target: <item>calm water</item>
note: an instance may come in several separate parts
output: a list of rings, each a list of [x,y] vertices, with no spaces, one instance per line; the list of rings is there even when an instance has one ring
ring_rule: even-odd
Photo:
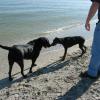
[[[91,3],[89,0],[0,0],[0,42],[9,42],[18,41],[22,40],[23,41],[44,35],[57,33],[58,32],[62,30],[67,29],[74,27],[75,27],[79,24],[83,23],[85,20],[87,13],[88,10]]]

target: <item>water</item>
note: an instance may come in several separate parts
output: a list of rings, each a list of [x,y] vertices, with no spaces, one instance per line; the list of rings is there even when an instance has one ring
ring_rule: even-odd
[[[56,33],[60,33],[60,32],[68,34],[67,30],[70,29],[74,28],[84,23],[86,18],[87,12],[91,3],[89,0],[0,0],[0,42],[5,43],[13,43],[25,41],[31,39],[33,39],[40,36],[44,36],[50,34],[52,34],[52,36]],[[72,35],[72,33],[68,33],[71,35]]]

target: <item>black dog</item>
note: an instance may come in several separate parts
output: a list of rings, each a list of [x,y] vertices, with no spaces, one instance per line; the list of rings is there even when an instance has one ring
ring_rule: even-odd
[[[32,64],[30,68],[29,72],[32,73],[32,67],[36,65],[35,62],[40,53],[40,52],[43,46],[44,47],[47,48],[45,47],[50,47],[50,44],[48,39],[44,37],[40,37],[40,38],[34,40],[27,43],[28,44],[22,45],[15,45],[11,47],[4,46],[0,45],[0,47],[9,51],[8,55],[9,69],[9,80],[12,80],[11,74],[13,63],[14,65],[14,62],[18,63],[18,65],[19,65],[21,69],[21,73],[23,77],[27,77],[26,74],[25,76],[23,70],[24,72],[24,66],[23,59],[32,60]]]
[[[80,58],[86,51],[86,46],[84,46],[85,39],[83,37],[79,36],[73,36],[75,37],[70,37],[60,38],[56,38],[54,39],[52,44],[50,45],[53,46],[57,44],[62,44],[65,50],[64,55],[62,58],[62,60],[64,60],[66,56],[67,50],[68,48],[73,46],[74,45],[79,44],[79,47],[82,51],[82,55],[81,53]]]

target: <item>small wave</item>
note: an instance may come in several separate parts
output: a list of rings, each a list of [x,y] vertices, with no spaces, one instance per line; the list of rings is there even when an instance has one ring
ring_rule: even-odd
[[[61,32],[65,30],[68,30],[75,27],[82,25],[84,23],[78,22],[77,23],[73,23],[67,26],[55,29],[54,29],[50,31],[44,32],[49,34],[52,33],[57,33]]]
[[[56,37],[63,37],[63,34],[65,36],[64,32],[68,31],[69,30],[73,30],[73,28],[75,28],[81,25],[83,25],[83,23],[79,22],[75,22],[77,23],[73,23],[67,26],[61,27],[56,29],[52,29],[54,30],[44,32],[44,34],[42,35],[44,35],[50,39],[51,41]]]
[[[72,23],[69,25],[55,29],[52,29],[52,30],[40,33],[38,33],[34,34],[35,38],[37,38],[41,36],[43,36],[48,37],[53,39],[54,38],[57,36],[58,36],[62,33],[67,30],[71,30],[69,29],[73,30],[71,29],[79,26],[83,24],[82,22],[75,22],[73,23]],[[38,34],[38,35],[37,36],[37,34]]]
[[[62,32],[66,30],[70,30],[70,29],[86,24],[82,22],[77,22],[75,23],[71,23],[70,25],[62,27],[56,29],[52,29],[54,30],[44,32],[44,34],[47,34],[58,33]],[[90,22],[93,24],[97,22],[99,20],[95,19],[94,19]]]
[[[80,33],[82,32],[78,30],[81,30],[85,32],[82,33],[85,33],[86,32],[84,28],[84,24],[86,23],[80,22],[76,22],[72,23],[63,27],[62,27],[48,31],[40,33],[37,34],[39,35],[35,34],[34,33],[35,38],[37,38],[41,36],[44,36],[49,38],[51,43],[52,41],[55,37],[60,37],[69,36],[69,33],[71,37],[72,34],[74,29],[75,32],[77,29],[79,33],[78,36],[79,34],[83,35],[84,35],[86,34],[82,34]],[[91,22],[91,24],[93,24],[97,22],[97,19],[93,19]],[[73,34],[76,35],[78,34]],[[77,33],[77,32],[76,31],[76,33]]]

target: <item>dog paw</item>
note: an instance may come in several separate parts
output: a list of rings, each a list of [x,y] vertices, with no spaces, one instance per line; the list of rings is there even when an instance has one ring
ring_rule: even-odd
[[[29,72],[30,73],[32,73],[31,69]]]
[[[62,58],[61,61],[64,61],[65,59],[66,58]]]
[[[80,58],[83,56],[81,55],[77,56]]]
[[[32,66],[37,66],[37,64],[35,64]]]
[[[27,75],[23,75],[24,78],[27,78]]]
[[[14,79],[11,77],[9,77],[9,81],[12,81]]]
[[[60,58],[62,59],[64,57],[61,56]]]

